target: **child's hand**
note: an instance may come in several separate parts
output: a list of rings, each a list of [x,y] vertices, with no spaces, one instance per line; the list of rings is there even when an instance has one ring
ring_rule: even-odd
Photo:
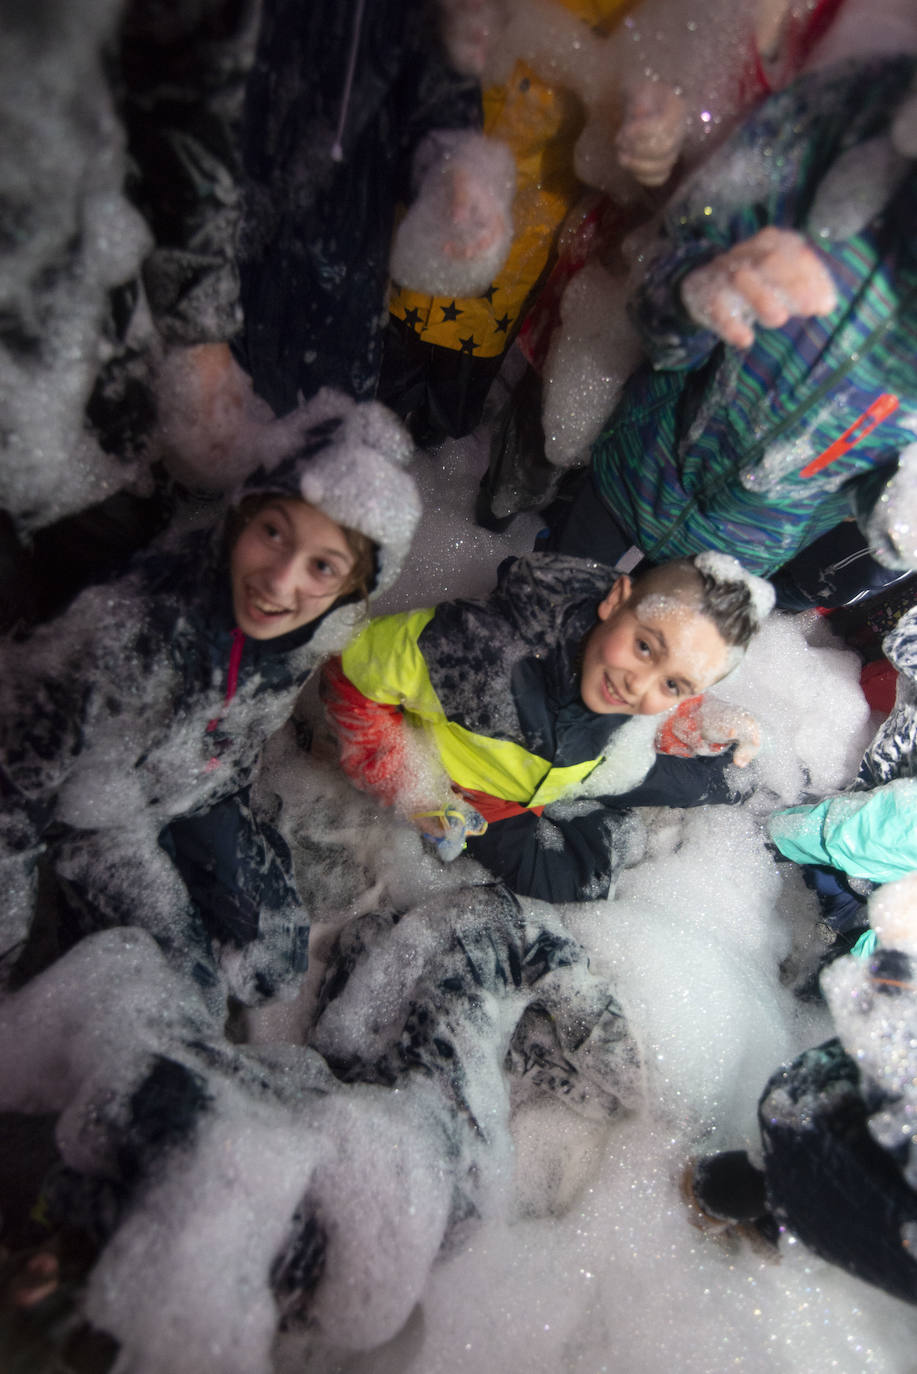
[[[735,741],[737,745],[732,761],[739,767],[746,767],[760,750],[760,732],[756,721],[747,711],[712,697],[695,697],[682,702],[674,713],[667,717],[657,732],[655,743],[657,752],[683,757],[706,756],[720,753]]]
[[[499,24],[499,17],[494,0],[439,0],[440,16],[440,33],[451,63],[455,70],[465,75],[482,76]]]
[[[667,181],[679,156],[686,132],[686,107],[683,98],[673,90],[658,81],[646,80],[639,85],[628,98],[624,121],[614,141],[620,165],[632,174],[638,182],[649,187],[661,186]]]
[[[698,324],[717,333],[725,341],[742,349],[754,344],[754,324],[777,329],[791,318],[830,314],[837,304],[836,290],[826,266],[798,233],[769,226],[744,242],[734,246],[709,263],[689,273],[682,284],[682,300],[689,314]]]
[[[753,716],[740,708],[730,707],[723,703],[708,702],[707,706],[713,719],[708,721],[706,708],[703,713],[704,723],[704,738],[713,747],[726,748],[733,740],[738,741],[731,761],[738,767],[745,767],[757,756],[761,746],[760,730]],[[719,723],[714,723],[718,717],[713,707],[720,708]]]
[[[451,804],[441,809],[414,813],[411,818],[412,822],[420,831],[422,835],[432,841],[440,858],[447,863],[456,858],[465,848],[467,837],[483,834],[487,828],[487,823],[474,808],[458,799],[455,804]]]
[[[509,148],[498,140],[472,131],[435,131],[421,145],[415,157],[415,174],[418,184],[417,195],[394,234],[389,270],[394,281],[414,291],[472,297],[483,292],[503,265],[512,240],[512,207],[516,178],[515,164]]]
[[[249,376],[238,366],[226,342],[171,348],[160,366],[156,384],[159,419],[154,440],[156,454],[175,477],[189,487],[215,491],[228,491],[252,469],[252,441],[275,419],[268,405],[254,393]]]
[[[450,222],[443,248],[445,255],[454,259],[473,259],[490,252],[502,237],[507,235],[509,227],[502,191],[496,191],[468,167],[457,165],[446,171],[450,201]]]

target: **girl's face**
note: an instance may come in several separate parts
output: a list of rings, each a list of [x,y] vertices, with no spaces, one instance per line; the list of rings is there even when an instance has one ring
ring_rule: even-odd
[[[341,527],[315,508],[298,499],[278,497],[259,509],[244,527],[231,552],[230,563],[234,613],[238,627],[253,639],[267,640],[284,635],[320,617],[343,592],[356,562]]]

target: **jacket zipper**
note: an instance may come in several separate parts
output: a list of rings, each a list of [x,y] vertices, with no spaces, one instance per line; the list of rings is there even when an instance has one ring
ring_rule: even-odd
[[[244,632],[237,627],[232,630],[230,655],[227,672],[227,682],[222,711],[208,722],[206,729],[207,734],[215,731],[236,694],[240,664],[244,646]],[[211,756],[206,765],[207,771],[211,771],[218,766],[220,761],[217,756]]]

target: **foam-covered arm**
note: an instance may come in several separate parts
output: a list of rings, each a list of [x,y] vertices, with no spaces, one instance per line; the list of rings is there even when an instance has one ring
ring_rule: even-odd
[[[626,792],[604,798],[609,805],[629,807],[662,806],[681,808],[717,804],[735,805],[743,800],[743,793],[736,785],[732,756],[727,745],[723,752],[706,756],[701,755],[685,758],[659,753],[643,781]]]
[[[700,310],[690,290],[686,301],[682,289],[691,274],[709,266],[715,277],[721,270],[714,262],[738,247],[754,241],[762,230],[804,230],[812,171],[806,162],[808,141],[797,132],[796,122],[805,116],[807,92],[787,93],[778,100],[765,101],[706,162],[671,202],[665,215],[648,269],[634,300],[633,316],[648,356],[656,368],[679,370],[700,367],[725,336],[720,330],[721,316]],[[735,197],[732,187],[748,186],[747,193]],[[826,292],[826,284],[819,279],[818,290]],[[732,276],[729,259],[723,271]],[[703,276],[694,281],[705,286]]]
[[[360,691],[345,675],[339,658],[333,658],[322,668],[321,695],[327,719],[338,741],[342,769],[354,784],[411,820],[418,812],[438,812],[455,800],[450,781],[430,750],[425,748],[419,731],[412,728],[399,706],[374,700]]]
[[[880,884],[893,881],[917,868],[917,778],[900,778],[869,791],[846,793],[827,798],[816,804],[792,807],[773,813],[767,822],[770,838],[782,854],[796,862],[828,865],[854,877],[867,879]]]
[[[472,296],[484,291],[505,261],[512,239],[512,199],[515,188],[515,165],[506,145],[473,131],[442,131],[429,135],[415,156],[416,199],[397,230],[393,242],[390,269],[394,280],[412,289],[437,294]]]
[[[875,489],[868,484],[863,494],[873,503],[867,510],[856,491],[854,497],[858,521],[868,540],[871,554],[884,566],[894,569],[917,569],[917,443],[908,445],[900,454],[897,469],[889,475],[884,484]]]

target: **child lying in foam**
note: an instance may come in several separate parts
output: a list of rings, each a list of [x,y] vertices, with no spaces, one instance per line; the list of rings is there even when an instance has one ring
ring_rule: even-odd
[[[355,784],[383,799],[440,842],[442,857],[455,857],[462,847],[515,891],[554,902],[604,898],[631,848],[636,827],[628,808],[637,805],[687,806],[737,800],[727,767],[747,763],[758,747],[755,724],[741,712],[726,719],[697,702],[699,695],[733,668],[773,603],[770,588],[725,555],[704,554],[649,570],[634,581],[598,563],[559,555],[532,555],[503,564],[496,589],[484,601],[460,601],[374,620],[323,673],[323,690],[328,716],[340,742],[342,765]],[[722,745],[739,740],[735,757]],[[690,719],[667,720],[675,708]]]

